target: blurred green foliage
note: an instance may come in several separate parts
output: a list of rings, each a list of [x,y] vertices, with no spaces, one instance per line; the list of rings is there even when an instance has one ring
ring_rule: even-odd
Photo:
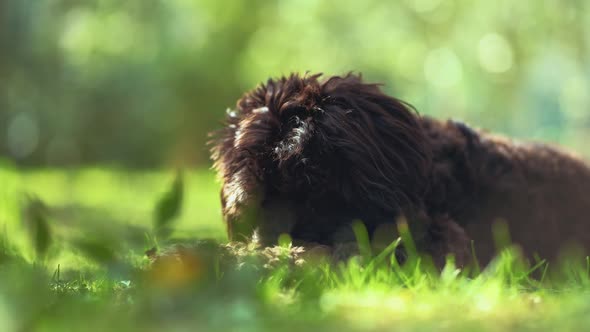
[[[584,144],[590,135],[590,2],[582,0],[469,1],[465,0],[342,1],[280,0],[223,1],[209,0],[84,0],[0,0],[0,154],[24,165],[67,165],[103,163],[148,167],[207,163],[206,133],[218,126],[226,107],[232,107],[242,92],[270,76],[308,71],[330,74],[361,71],[367,80],[383,82],[387,91],[415,105],[421,113],[464,120],[477,125],[523,138],[543,139],[564,144],[589,154]]]

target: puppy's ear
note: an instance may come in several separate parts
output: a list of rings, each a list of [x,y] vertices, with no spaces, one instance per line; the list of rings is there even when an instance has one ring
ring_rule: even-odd
[[[355,192],[352,197],[362,197],[368,202],[389,212],[393,207],[419,204],[425,190],[431,162],[431,154],[425,133],[421,126],[419,117],[408,104],[386,95],[380,90],[378,85],[363,83],[360,76],[350,74],[343,77],[332,77],[323,84],[321,93],[324,99],[320,106],[325,112],[315,120],[315,137],[320,140],[318,144],[335,156],[333,167],[346,169],[347,177],[345,181],[349,182]]]

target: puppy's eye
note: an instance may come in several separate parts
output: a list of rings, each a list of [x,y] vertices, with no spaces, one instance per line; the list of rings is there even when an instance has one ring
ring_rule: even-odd
[[[299,106],[295,106],[284,109],[282,113],[281,112],[281,117],[284,119],[289,119],[289,120],[295,117],[300,117],[307,111],[305,107]]]

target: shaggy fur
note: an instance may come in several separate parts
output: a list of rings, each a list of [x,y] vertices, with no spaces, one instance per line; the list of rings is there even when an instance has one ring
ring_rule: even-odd
[[[235,240],[250,237],[256,228],[263,243],[273,243],[281,233],[289,233],[296,242],[332,245],[353,240],[349,224],[362,219],[373,239],[383,238],[383,231],[394,236],[390,225],[403,216],[407,220],[419,250],[431,254],[438,263],[448,254],[454,254],[460,265],[468,262],[473,247],[480,262],[486,264],[493,256],[496,250],[492,229],[501,222],[507,226],[511,239],[530,257],[536,254],[543,258],[554,259],[565,245],[576,243],[590,254],[590,223],[586,220],[590,209],[590,169],[579,159],[547,145],[514,142],[453,121],[442,121],[420,116],[407,104],[384,94],[376,84],[365,84],[358,75],[335,76],[321,81],[320,75],[293,75],[266,82],[237,101],[237,109],[228,111],[225,127],[213,137],[212,157],[223,184],[221,195],[223,211],[230,239]]]

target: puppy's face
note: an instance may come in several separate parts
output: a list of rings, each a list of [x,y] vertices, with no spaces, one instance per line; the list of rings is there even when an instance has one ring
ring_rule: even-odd
[[[223,182],[221,195],[223,211],[231,241],[250,237],[256,228],[263,243],[272,243],[282,233],[290,233],[295,240],[310,241],[323,243],[335,241],[341,229],[354,219],[363,219],[366,223],[378,222],[380,218],[394,218],[399,210],[418,201],[423,190],[429,161],[429,152],[416,116],[401,102],[383,94],[376,85],[362,83],[359,76],[334,77],[322,82],[318,76],[292,76],[270,81],[245,95],[238,101],[236,110],[228,111],[225,127],[215,137],[212,150],[216,168]]]

